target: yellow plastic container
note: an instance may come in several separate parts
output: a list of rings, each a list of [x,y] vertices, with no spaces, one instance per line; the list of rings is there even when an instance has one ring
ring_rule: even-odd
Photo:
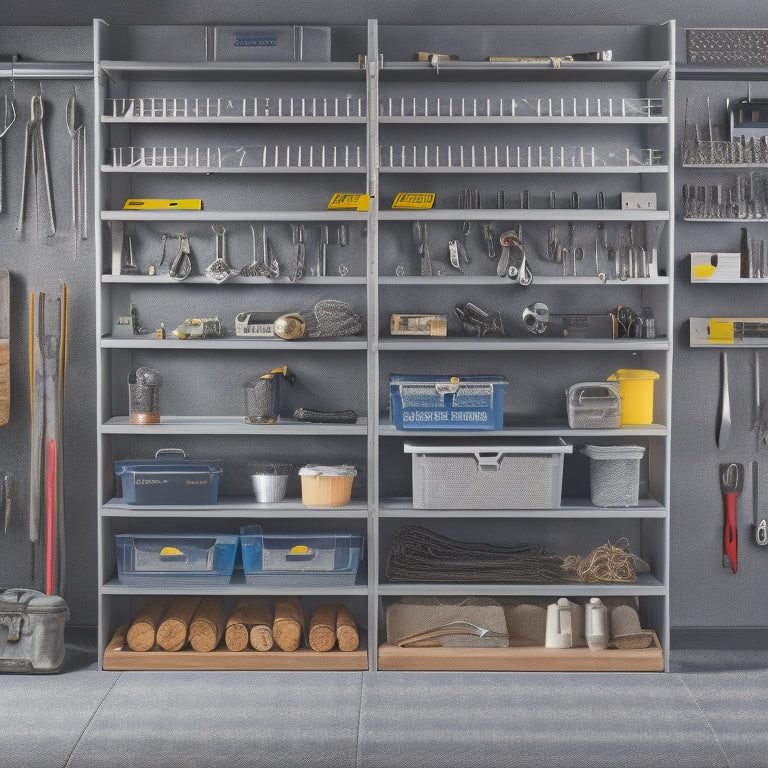
[[[659,378],[659,374],[653,370],[635,369],[619,369],[608,377],[608,381],[618,381],[621,403],[621,410],[620,425],[626,425],[653,424],[654,394],[654,382]]]
[[[303,504],[310,506],[343,506],[350,502],[353,480],[356,474],[356,469],[348,465],[327,466],[313,465],[307,465],[298,470],[301,480]]]

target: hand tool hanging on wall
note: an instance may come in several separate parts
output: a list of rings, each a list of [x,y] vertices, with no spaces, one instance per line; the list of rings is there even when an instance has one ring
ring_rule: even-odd
[[[79,112],[75,90],[73,85],[73,93],[66,105],[66,122],[71,142],[71,188],[72,222],[75,235],[83,240],[87,239],[87,221],[86,158],[87,154],[86,125],[81,122],[77,125]]]
[[[717,431],[717,446],[720,451],[725,450],[729,437],[731,425],[731,417],[729,387],[728,374],[728,361],[726,352],[721,352],[720,361],[720,392]]]
[[[755,539],[756,543],[760,546],[768,545],[768,522],[765,516],[760,514],[759,505],[759,482],[758,461],[752,461],[752,471],[753,495],[752,499],[753,505],[753,516],[754,522],[753,526]]]
[[[32,293],[30,299],[30,402],[32,419],[30,477],[30,539],[35,545],[35,581],[42,586],[48,595],[59,592],[64,572],[64,524],[62,422],[63,390],[66,358],[67,311],[67,286],[63,283],[60,295],[52,295],[45,292]]]
[[[9,96],[7,90],[4,94],[4,105],[3,122],[0,128],[0,212],[2,211],[4,198],[4,177],[3,154],[3,139],[16,120],[16,113],[15,100]]]
[[[55,233],[55,221],[49,168],[43,130],[44,108],[41,94],[36,94],[31,98],[30,118],[26,125],[23,172],[20,209],[17,230],[23,232],[26,215],[27,197],[34,194],[36,209],[36,216],[38,228],[42,219],[45,224],[45,236],[52,237]]]
[[[738,541],[736,519],[737,521],[737,499],[742,490],[744,472],[742,464],[732,462],[720,466],[720,479],[724,510],[723,539],[723,567],[730,567],[734,574],[738,569]]]
[[[11,394],[10,383],[10,278],[8,269],[0,269],[0,426],[7,424],[10,417],[10,398]]]

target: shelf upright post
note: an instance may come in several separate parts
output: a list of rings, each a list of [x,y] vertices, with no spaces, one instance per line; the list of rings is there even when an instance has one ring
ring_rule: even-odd
[[[366,283],[367,287],[367,376],[368,430],[367,436],[368,476],[368,522],[367,527],[368,553],[368,620],[369,632],[368,641],[369,669],[376,670],[378,641],[378,573],[379,563],[378,540],[379,458],[379,387],[378,322],[379,307],[378,296],[378,275],[379,133],[378,118],[379,106],[379,57],[377,20],[368,20],[368,30],[366,74],[367,191],[370,197],[367,227]]]

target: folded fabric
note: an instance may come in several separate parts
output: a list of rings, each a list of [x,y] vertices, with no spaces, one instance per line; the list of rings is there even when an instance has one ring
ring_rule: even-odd
[[[542,547],[525,544],[513,546],[458,542],[418,526],[406,526],[399,529],[394,536],[386,562],[386,576],[392,582],[463,583],[549,583],[562,581],[562,558],[552,550]]]

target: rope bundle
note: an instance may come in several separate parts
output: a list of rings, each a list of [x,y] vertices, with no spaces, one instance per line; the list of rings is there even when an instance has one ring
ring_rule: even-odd
[[[632,582],[637,581],[637,572],[647,571],[649,566],[629,551],[629,544],[626,538],[620,538],[615,545],[610,542],[595,548],[590,553],[583,557],[577,555],[566,557],[563,563],[563,570],[572,574],[582,582],[589,583]]]

